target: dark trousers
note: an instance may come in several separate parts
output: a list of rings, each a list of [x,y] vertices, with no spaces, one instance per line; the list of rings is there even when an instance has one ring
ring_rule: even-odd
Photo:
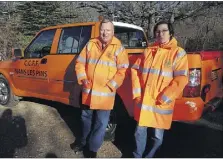
[[[144,157],[149,158],[155,157],[154,156],[157,150],[162,144],[164,132],[164,129],[151,128],[139,126],[137,126],[135,132],[134,137],[135,135],[136,148],[133,153],[133,156],[136,158],[140,158]],[[152,139],[152,143],[147,143],[152,145],[149,147],[152,147],[150,150],[146,151],[147,139],[147,132],[148,128],[152,133],[150,137]]]
[[[86,141],[88,136],[89,136],[89,150],[95,152],[99,151],[98,150],[101,146],[104,140],[104,139],[106,128],[108,124],[110,114],[110,110],[97,110],[83,109],[82,112],[81,117],[82,125],[82,129],[81,144],[86,145]],[[95,121],[92,125],[93,117],[93,113],[95,116]]]

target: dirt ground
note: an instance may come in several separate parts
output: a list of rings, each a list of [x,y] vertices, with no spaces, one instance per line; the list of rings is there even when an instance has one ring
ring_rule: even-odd
[[[72,158],[79,157],[71,150],[70,145],[75,141],[75,137],[73,133],[69,127],[63,119],[55,108],[40,104],[32,102],[22,101],[17,106],[10,109],[0,106],[1,117],[0,121],[1,125],[0,136],[1,134],[0,146],[0,151],[1,157],[30,157],[41,158],[53,156],[53,157],[66,158]],[[121,157],[121,152],[110,142],[105,142],[98,153],[98,157]],[[76,120],[74,116],[73,120]]]
[[[68,158],[74,158],[79,157],[71,149],[69,145],[73,143],[80,132],[80,110],[76,108],[58,103],[39,100],[22,100],[17,106],[10,108],[0,106],[0,157],[39,158],[51,157]],[[223,157],[223,106],[222,108],[213,113],[207,113],[206,116],[194,124],[174,122],[172,126],[171,130],[165,132],[163,145],[155,157],[160,157],[164,158],[169,157]],[[134,144],[133,140],[134,124],[132,123],[128,123],[117,127],[115,141],[113,142],[109,141],[105,141],[98,153],[98,157],[103,158],[109,157],[110,158],[130,157]]]

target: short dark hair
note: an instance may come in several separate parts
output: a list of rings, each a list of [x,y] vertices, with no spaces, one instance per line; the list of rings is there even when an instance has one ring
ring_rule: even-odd
[[[103,19],[100,23],[99,29],[101,29],[102,24],[105,23],[111,23],[113,26],[114,28],[114,25],[111,20],[107,19]]]
[[[169,27],[168,28],[171,38],[171,40],[174,35],[174,29],[171,23],[169,22],[163,21],[161,21],[155,24],[157,25],[154,26],[153,33],[155,38],[156,36],[156,31],[159,25],[165,24]]]

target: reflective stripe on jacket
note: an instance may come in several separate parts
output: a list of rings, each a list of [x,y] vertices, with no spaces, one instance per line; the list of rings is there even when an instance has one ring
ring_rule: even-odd
[[[133,100],[137,97],[141,97],[141,101],[135,104],[134,109],[134,117],[136,121],[138,121],[139,125],[142,126],[152,127],[156,128],[169,129],[171,125],[174,105],[175,100],[182,92],[184,88],[188,82],[188,62],[186,52],[181,48],[177,46],[177,42],[174,37],[169,43],[162,46],[155,44],[151,47],[148,47],[143,54],[140,55],[140,56],[131,68],[132,83],[133,91]],[[153,53],[155,54],[153,58]]]
[[[85,79],[89,80],[91,84],[87,88],[83,88],[82,95],[82,103],[86,105],[90,106],[91,109],[95,109],[110,110],[113,108],[116,91],[121,85],[124,79],[126,70],[129,65],[128,56],[126,52],[124,47],[122,46],[120,41],[114,36],[110,44],[109,43],[103,51],[98,44],[99,40],[98,38],[92,39],[87,44],[83,49],[78,58],[76,62],[75,70],[77,75],[78,83],[81,84],[81,80]]]

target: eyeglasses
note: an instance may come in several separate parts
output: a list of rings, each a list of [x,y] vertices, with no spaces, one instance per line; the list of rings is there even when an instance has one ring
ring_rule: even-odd
[[[169,31],[170,30],[158,30],[160,31],[155,31],[156,34],[160,34],[161,32],[163,34]]]

